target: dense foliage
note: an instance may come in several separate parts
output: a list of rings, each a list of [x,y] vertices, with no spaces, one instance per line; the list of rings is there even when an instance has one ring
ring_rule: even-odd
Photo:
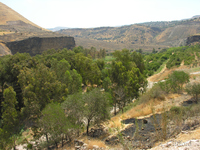
[[[88,49],[81,47],[76,47],[72,50],[65,49],[57,51],[53,49],[47,51],[42,54],[32,57],[26,53],[18,53],[12,56],[8,55],[0,58],[0,137],[0,149],[8,149],[15,146],[22,130],[31,127],[34,134],[35,139],[40,138],[43,134],[46,138],[46,142],[40,144],[41,147],[48,147],[53,144],[57,145],[59,141],[70,140],[72,136],[77,135],[86,128],[88,134],[90,125],[96,125],[109,118],[110,114],[110,108],[114,106],[122,109],[135,98],[139,96],[140,88],[144,90],[147,83],[144,73],[145,68],[142,55],[136,52],[131,52],[125,49],[121,51],[116,51],[113,55],[115,58],[110,62],[105,62],[105,50],[98,51],[94,48]],[[87,89],[84,93],[82,89]]]

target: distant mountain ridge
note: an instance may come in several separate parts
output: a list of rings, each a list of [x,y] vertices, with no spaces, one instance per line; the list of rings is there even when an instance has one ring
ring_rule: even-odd
[[[67,27],[56,27],[54,28],[47,28],[48,30],[53,31],[53,32],[58,31],[62,29],[71,29]]]
[[[88,47],[93,46],[99,48],[104,48],[109,50],[113,50],[123,48],[133,49],[137,49],[141,48],[145,50],[151,50],[154,48],[159,50],[159,49],[178,46],[186,44],[186,40],[188,36],[194,35],[200,33],[200,18],[197,18],[198,14],[190,19],[177,21],[171,21],[149,22],[136,24],[123,26],[119,27],[110,27],[88,28],[62,29],[56,32],[75,37],[76,44],[84,47]]]

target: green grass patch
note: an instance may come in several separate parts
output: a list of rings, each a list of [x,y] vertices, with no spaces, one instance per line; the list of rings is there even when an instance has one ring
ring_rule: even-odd
[[[107,62],[117,59],[112,56],[107,56],[104,58],[105,62]]]
[[[110,68],[111,66],[111,62],[116,59],[115,57],[111,56],[107,56],[104,58],[105,64],[105,68]]]

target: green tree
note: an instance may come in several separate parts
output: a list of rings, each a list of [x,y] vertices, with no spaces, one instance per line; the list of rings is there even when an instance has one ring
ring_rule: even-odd
[[[63,59],[59,61],[58,62],[55,58],[54,60],[52,60],[51,66],[51,70],[55,72],[57,76],[57,79],[62,82],[64,82],[65,74],[66,71],[70,70],[71,67],[69,63],[64,59]]]
[[[75,53],[83,53],[84,50],[82,46],[77,46],[79,47],[74,47],[73,50]]]
[[[72,128],[73,128],[76,132],[77,130],[78,136],[80,131],[83,126],[82,126],[84,118],[85,104],[82,93],[81,92],[71,95],[69,95],[62,104],[63,105],[61,105],[64,110],[65,110],[66,114],[67,115],[70,122],[73,126]]]
[[[167,81],[161,82],[159,84],[160,88],[167,93],[172,92],[178,93],[182,91],[183,90],[183,86],[184,84],[189,82],[189,74],[188,74],[183,71],[174,71],[172,74],[168,75],[168,79],[165,80]]]
[[[78,72],[74,69],[70,71],[70,80],[71,78],[70,83],[68,86],[68,90],[69,94],[73,94],[77,92],[80,92],[82,89],[82,78],[80,74],[78,74]]]
[[[191,95],[194,96],[196,104],[197,102],[198,104],[198,96],[200,93],[200,83],[195,83],[191,84],[188,84],[186,87],[186,92]]]
[[[40,135],[45,135],[46,137],[47,146],[51,145],[50,144],[50,141],[53,141],[55,144],[58,149],[58,145],[59,141],[62,141],[62,147],[63,145],[63,141],[65,136],[69,131],[70,127],[71,129],[71,124],[67,119],[65,115],[64,111],[59,104],[51,103],[50,103],[42,110],[42,114],[41,117],[38,122],[38,126],[40,129]]]
[[[95,88],[97,89],[94,89],[89,92],[83,94],[81,93],[74,94],[67,97],[66,99],[62,104],[62,108],[66,110],[67,115],[70,121],[73,125],[73,128],[78,130],[78,132],[79,132],[81,128],[84,121],[85,120],[86,120],[87,136],[89,132],[89,128],[92,121],[93,125],[95,125],[101,123],[101,122],[106,120],[109,119],[110,113],[110,96],[109,94],[104,92],[103,93],[99,90],[101,89]]]
[[[98,58],[105,58],[106,54],[106,50],[104,49],[100,49],[99,54],[100,52],[100,57]]]
[[[103,70],[105,66],[105,63],[103,59],[98,59],[97,58],[96,63],[100,70]]]
[[[2,138],[6,141],[4,142],[10,145],[15,149],[16,144],[16,140],[17,136],[18,135],[20,130],[19,126],[19,122],[18,113],[15,107],[16,107],[17,103],[16,97],[16,93],[12,87],[8,87],[4,92],[3,94],[4,98],[4,101],[2,103],[2,115],[3,125],[1,133],[3,134]]]
[[[25,68],[21,70],[19,76],[18,75],[20,86],[21,84],[24,102],[25,107],[21,111],[28,117],[27,119],[33,118],[37,119],[38,116],[42,110],[48,103],[52,102],[56,102],[60,103],[63,101],[62,97],[67,95],[67,92],[66,85],[57,80],[57,76],[56,76],[55,72],[51,72],[49,68],[42,64],[41,64],[34,68]]]
[[[1,85],[0,85],[2,89],[2,94],[0,91],[0,104],[3,100],[4,101],[2,97],[4,89],[8,87],[10,85],[12,85],[14,89],[15,92],[16,90],[16,98],[18,103],[17,104],[18,109],[21,109],[24,105],[22,104],[24,104],[21,92],[21,89],[17,82],[18,80],[17,76],[19,75],[21,69],[22,71],[23,67],[34,67],[37,63],[35,59],[30,57],[30,55],[26,53],[16,53],[15,55],[11,56],[5,56],[0,58],[0,81]],[[1,106],[0,108],[1,110]]]
[[[73,66],[72,64],[73,68],[73,69],[77,70],[77,71],[82,77],[83,84],[88,85],[86,84],[91,84],[93,87],[93,84],[98,84],[96,85],[100,84],[101,74],[100,70],[99,69],[99,68],[96,63],[94,63],[92,59],[89,58],[84,56],[82,53],[78,53],[77,55],[76,53],[74,60],[75,60]]]
[[[129,71],[127,73],[127,80],[125,86],[126,91],[127,89],[127,94],[126,94],[129,100],[127,101],[131,102],[133,98],[138,98],[140,90],[140,89],[144,90],[140,92],[144,92],[146,88],[147,84],[147,81],[144,75],[140,72],[139,68],[134,68],[134,67]]]
[[[145,69],[145,66],[142,54],[140,53],[138,53],[134,51],[135,52],[131,53],[131,61],[135,62],[136,66],[139,68],[141,73],[143,74]]]
[[[87,122],[87,136],[89,132],[89,128],[92,120],[94,125],[97,124],[101,123],[101,122],[106,120],[109,119],[110,115],[110,97],[108,93],[103,93],[97,88],[98,89],[93,89],[93,90],[87,93],[83,94],[83,98],[85,102],[85,106],[84,117],[86,118]]]
[[[124,82],[127,77],[126,71],[126,67],[124,66],[123,65],[121,61],[112,61],[111,70],[111,78],[113,83],[117,83],[118,86],[124,85]]]
[[[112,86],[111,88],[112,84],[111,81],[109,77],[105,77],[107,78],[104,78],[103,83],[103,87],[105,91],[110,93],[111,91]]]
[[[113,54],[113,55],[116,59],[116,61],[118,61],[122,62],[122,65],[128,70],[129,70],[133,67],[135,66],[133,62],[131,60],[131,54],[129,50],[128,49],[124,49],[121,51],[115,51]]]
[[[189,74],[188,74],[183,71],[175,71],[170,75],[168,76],[168,80],[171,86],[171,89],[175,92],[181,92],[183,88],[183,84],[187,83],[188,81],[189,83]]]
[[[111,75],[112,83],[114,83],[113,90],[113,92],[114,100],[113,100],[115,108],[116,110],[116,102],[118,105],[122,110],[123,112],[123,107],[127,104],[131,102],[133,98],[137,98],[139,95],[139,89],[141,88],[145,89],[147,82],[144,76],[136,66],[129,69],[126,68],[121,61],[113,61],[111,67]],[[125,96],[120,100],[119,98],[123,96],[118,96],[123,94],[121,94],[117,94],[118,92],[117,91],[123,87],[124,89],[125,90],[120,90],[120,93],[122,93],[122,91],[123,91]],[[130,62],[129,64],[131,64]]]
[[[153,54],[157,53],[157,52],[154,47],[152,51]]]

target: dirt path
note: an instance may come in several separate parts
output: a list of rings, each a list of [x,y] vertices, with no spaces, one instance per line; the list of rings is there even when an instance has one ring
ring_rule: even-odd
[[[148,82],[155,82],[155,80],[159,79],[160,76],[167,70],[166,65],[165,65],[162,70],[158,73],[151,76],[147,78]]]

